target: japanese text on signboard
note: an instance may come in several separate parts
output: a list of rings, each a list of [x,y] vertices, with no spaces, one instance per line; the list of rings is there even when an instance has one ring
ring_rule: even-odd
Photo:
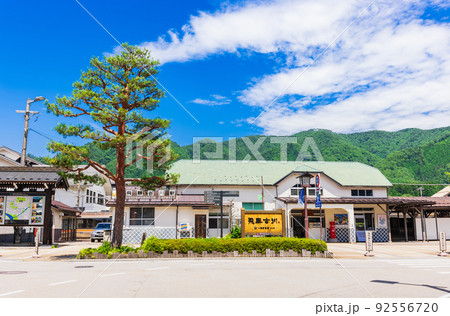
[[[282,224],[282,214],[252,214],[245,214],[245,220],[244,224],[246,233],[269,233],[275,235],[283,235]]]

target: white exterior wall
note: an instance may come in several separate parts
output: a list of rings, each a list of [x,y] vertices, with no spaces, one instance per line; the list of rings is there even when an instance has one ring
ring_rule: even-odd
[[[106,203],[106,198],[107,198],[104,186],[93,185],[88,187],[83,187],[80,191],[80,207],[85,207],[84,212],[93,212],[108,211],[111,207],[94,203],[86,203],[86,193],[87,189],[103,195]],[[77,204],[77,187],[71,186],[67,191],[63,189],[55,189],[55,196],[54,200],[59,201],[63,203],[72,207],[76,208]]]
[[[232,205],[230,226],[232,226],[236,219],[240,219],[241,214],[241,210],[243,203],[261,203],[262,201],[257,197],[262,194],[263,190],[261,186],[220,186],[198,185],[186,186],[177,186],[177,194],[199,194],[203,195],[205,191],[209,191],[213,190],[218,191],[239,191],[239,197],[224,197],[224,212]],[[276,210],[278,200],[275,199],[276,195],[276,188],[273,186],[264,186],[264,210]]]
[[[387,197],[387,189],[384,187],[344,187],[340,185],[336,182],[327,176],[321,173],[320,181],[320,185],[323,190],[323,197],[351,197],[351,189],[369,189],[373,190],[373,197]],[[278,193],[280,197],[290,197],[291,193],[290,191],[292,187],[299,183],[298,174],[291,174],[278,184]],[[315,181],[311,178],[311,182]]]
[[[426,238],[429,240],[438,240],[438,234],[436,234],[436,221],[434,217],[432,218],[425,218]],[[450,239],[450,218],[438,218],[438,228],[439,232],[445,231],[447,239]],[[416,236],[417,240],[423,240],[422,235],[422,229],[421,218],[417,216],[416,221]]]
[[[63,212],[56,211],[52,211],[53,219],[53,224],[52,228],[55,229],[62,229]]]

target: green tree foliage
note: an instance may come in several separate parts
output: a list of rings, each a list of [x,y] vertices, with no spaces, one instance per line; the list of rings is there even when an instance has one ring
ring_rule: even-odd
[[[136,177],[129,180],[149,188],[157,187],[176,182],[178,176],[166,172],[176,157],[169,147],[170,141],[164,137],[171,122],[158,117],[150,118],[144,117],[143,111],[152,111],[157,107],[164,94],[158,87],[155,78],[158,72],[157,68],[158,62],[152,59],[148,51],[124,44],[122,53],[101,60],[96,57],[91,59],[90,66],[73,85],[74,89],[71,97],[57,97],[55,103],[46,102],[47,110],[55,115],[70,118],[84,117],[80,121],[93,123],[71,125],[61,122],[54,129],[64,137],[77,137],[92,142],[87,145],[81,146],[53,141],[48,144],[48,149],[57,155],[52,158],[48,158],[47,162],[55,166],[63,168],[66,177],[84,181],[99,182],[99,177],[83,175],[83,171],[90,166],[116,183],[116,209],[115,213],[112,244],[116,247],[121,246],[125,197],[125,188],[126,168]]]

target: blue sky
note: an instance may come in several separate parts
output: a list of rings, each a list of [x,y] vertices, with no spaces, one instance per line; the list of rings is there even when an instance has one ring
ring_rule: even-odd
[[[169,95],[163,99],[156,115],[174,120],[169,131],[173,140],[183,145],[191,143],[193,137],[242,136],[255,134],[286,135],[310,128],[325,128],[344,133],[376,129],[395,130],[410,127],[431,128],[450,125],[450,34],[448,1],[383,1],[330,0],[216,1],[106,1],[78,0],[118,41],[147,47],[161,63],[159,80],[192,114],[200,123],[191,118]],[[0,23],[3,48],[0,53],[3,64],[0,69],[1,145],[20,150],[23,130],[23,116],[15,113],[16,109],[24,110],[27,98],[43,95],[53,102],[55,95],[70,95],[71,85],[87,67],[91,57],[117,51],[117,44],[81,7],[75,0],[57,1],[28,1],[2,2],[0,13]],[[59,120],[46,112],[41,102],[31,106],[42,113],[32,120],[30,127],[43,135],[30,131],[29,153],[45,156],[47,137],[61,139],[52,129]]]

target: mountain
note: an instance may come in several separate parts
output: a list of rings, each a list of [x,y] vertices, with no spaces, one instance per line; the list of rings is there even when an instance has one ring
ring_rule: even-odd
[[[287,147],[287,160],[292,161],[299,159],[299,154],[307,152],[310,157],[303,157],[304,160],[319,159],[319,155],[313,151],[315,143],[325,161],[358,161],[376,167],[393,183],[445,183],[449,181],[444,171],[450,171],[450,127],[429,130],[407,129],[394,132],[374,131],[346,134],[341,134],[326,130],[311,130],[302,132],[289,136]],[[231,140],[222,142],[223,154],[216,157],[210,155],[216,152],[217,144],[211,140],[203,140],[199,143],[180,147],[177,143],[172,142],[171,147],[180,159],[194,159],[194,149],[199,150],[200,159],[234,159],[233,154],[230,155],[230,148],[236,147],[235,160],[251,159],[281,160],[279,142],[283,138],[264,136],[249,136],[235,140],[235,146]],[[113,149],[102,151],[91,143],[89,147],[92,159],[106,166],[115,171],[115,153]],[[394,185],[388,194],[393,195],[418,195],[417,186],[405,185]],[[131,165],[126,172],[126,177],[138,177],[143,175],[145,171]],[[430,195],[442,188],[442,186],[425,186],[424,195]],[[253,153],[257,147],[259,155]]]
[[[356,146],[367,150],[378,157],[386,158],[392,152],[415,147],[425,144],[431,141],[437,140],[449,134],[450,132],[450,127],[446,127],[444,128],[440,128],[428,130],[414,129],[406,129],[395,132],[377,131],[372,131],[349,134],[340,134],[342,138]]]

